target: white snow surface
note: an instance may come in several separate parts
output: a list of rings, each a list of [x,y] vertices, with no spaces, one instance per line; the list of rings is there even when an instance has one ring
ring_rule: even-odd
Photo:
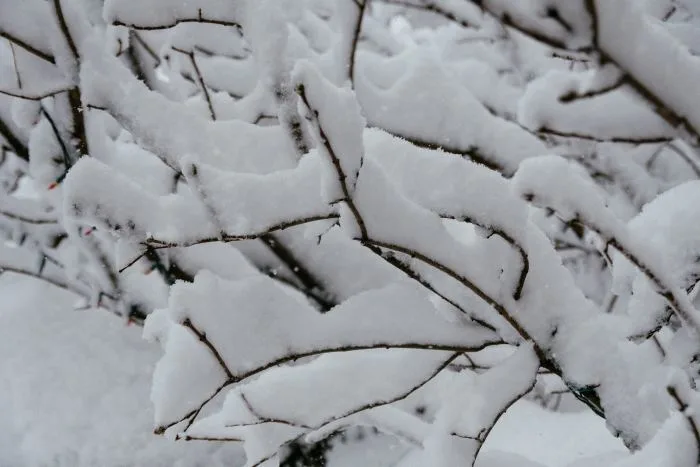
[[[8,275],[0,279],[0,293],[4,298],[0,311],[0,438],[0,465],[10,467],[138,467],[145,466],[166,467],[227,466],[243,464],[241,452],[235,444],[176,442],[152,434],[153,409],[149,397],[152,370],[161,353],[157,347],[144,341],[138,328],[125,326],[123,322],[101,311],[76,311],[71,308],[75,297],[47,285],[25,278]],[[612,461],[625,456],[621,443],[610,435],[601,419],[589,413],[551,413],[524,399],[509,409],[496,426],[485,445],[475,467],[602,467],[610,464],[595,462],[596,458]],[[329,455],[329,467],[380,467],[403,459],[401,466],[411,466],[406,446],[385,436],[357,441],[351,437],[346,444],[336,443]]]
[[[10,467],[110,467],[139,466],[168,467],[228,466],[240,462],[240,451],[232,445],[188,443],[174,443],[152,433],[153,410],[149,398],[152,370],[161,352],[157,347],[144,341],[138,328],[125,326],[124,322],[98,310],[78,311],[72,309],[75,297],[44,284],[10,275],[0,280],[0,295],[3,299],[0,309],[0,414],[0,465]]]

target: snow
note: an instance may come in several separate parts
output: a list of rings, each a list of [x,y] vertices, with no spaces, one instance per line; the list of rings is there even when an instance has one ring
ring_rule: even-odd
[[[521,129],[516,125],[493,115],[466,89],[451,76],[434,56],[431,50],[416,48],[389,59],[381,59],[370,52],[361,51],[356,86],[358,97],[369,124],[410,140],[443,148],[449,152],[469,154],[474,151],[478,159],[511,174],[522,159],[545,153],[545,147],[536,137]],[[401,72],[402,61],[411,62],[411,69]],[[425,86],[425,83],[441,82],[441,86]],[[381,75],[384,82],[372,78]]]
[[[700,72],[688,32],[661,23],[697,24],[695,7],[666,1],[454,0],[363,5],[347,0],[258,1],[64,0],[49,3],[30,0],[14,10],[0,4],[0,87],[13,96],[0,97],[0,248],[1,296],[25,296],[16,311],[1,311],[0,335],[0,392],[0,409],[9,412],[9,441],[0,441],[12,463],[82,465],[172,463],[274,466],[289,441],[316,442],[336,433],[379,433],[345,454],[352,457],[371,445],[384,465],[410,466],[691,465],[697,462],[697,334],[700,330],[696,196],[698,111],[691,91]],[[585,440],[520,446],[514,430],[537,433],[550,421],[546,431],[565,431]],[[30,290],[16,273],[46,283]],[[162,348],[141,342],[131,324],[144,325],[143,337]],[[592,432],[601,449],[590,447],[581,427]],[[555,408],[567,392],[555,414],[527,402]]]
[[[157,0],[106,0],[103,12],[104,18],[107,22],[117,22],[136,25],[142,27],[150,27],[175,24],[178,20],[196,20],[200,18],[222,20],[236,23],[240,22],[241,10],[239,3],[233,4],[224,0],[212,0],[190,1],[175,3],[167,3]]]
[[[530,83],[525,94],[519,103],[518,116],[519,122],[532,131],[555,132],[561,134],[581,135],[580,137],[601,140],[657,140],[672,139],[674,131],[664,120],[624,87],[620,90],[613,90],[596,97],[574,99],[570,102],[562,102],[563,97],[569,95],[583,95],[591,91],[585,86],[590,79],[591,73],[576,73],[553,70]]]
[[[0,313],[0,410],[3,414],[0,423],[0,464],[8,466],[85,467],[98,465],[106,467],[167,466],[189,467],[230,465],[242,457],[233,445],[175,443],[152,434],[152,407],[147,403],[152,370],[160,353],[156,347],[143,341],[137,328],[123,326],[123,322],[97,310],[77,311],[71,310],[74,296],[33,280],[7,275],[0,280],[0,292],[4,298]]]
[[[624,70],[633,76],[645,88],[649,90],[682,118],[686,119],[696,133],[700,127],[700,105],[686,90],[692,88],[700,71],[700,59],[691,55],[689,51],[675,40],[671,34],[655,19],[645,14],[638,4],[630,0],[612,1],[595,1],[598,29],[598,44]],[[655,63],[647,58],[654,56],[663,63]],[[672,79],[677,86],[666,85]]]

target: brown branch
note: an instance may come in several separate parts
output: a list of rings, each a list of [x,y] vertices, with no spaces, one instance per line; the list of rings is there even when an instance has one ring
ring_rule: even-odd
[[[473,346],[463,346],[422,343],[414,343],[410,342],[401,344],[377,343],[365,345],[355,345],[321,348],[304,352],[292,353],[245,372],[225,381],[194,409],[176,420],[158,427],[154,430],[154,434],[162,434],[168,429],[195,416],[212,400],[226,388],[269,369],[277,366],[304,358],[323,354],[375,349],[415,349],[456,352],[460,353],[467,352],[477,352],[493,345],[500,345],[504,343],[500,340],[492,340]]]
[[[459,353],[454,353],[442,363],[429,375],[424,379],[418,383],[395,397],[385,400],[371,402],[351,410],[343,414],[331,418],[322,422],[316,426],[310,426],[285,420],[275,419],[263,416],[256,412],[243,393],[241,391],[241,398],[248,409],[259,421],[251,423],[224,425],[228,428],[250,426],[265,423],[277,423],[294,426],[311,430],[317,430],[326,425],[361,412],[375,408],[391,404],[405,399],[417,391],[431,381],[441,372],[452,364],[461,354]]]
[[[126,23],[119,20],[112,21],[112,26],[123,26],[137,30],[142,30],[146,31],[170,29],[180,24],[187,23],[194,23],[211,24],[223,26],[234,27],[240,32],[242,28],[238,22],[215,19],[203,18],[201,10],[198,17],[192,18],[180,18],[176,19],[170,23],[157,25],[141,25],[130,23]]]
[[[85,124],[83,108],[81,100],[81,92],[79,87],[75,87],[68,91],[69,102],[73,118],[73,127],[71,136],[76,143],[76,149],[79,157],[89,154],[89,150]]]
[[[671,142],[666,146],[670,149],[680,157],[691,169],[694,173],[697,178],[700,178],[700,167],[696,161],[695,161],[689,156],[682,151],[672,142]]]
[[[500,237],[513,248],[517,251],[521,258],[521,271],[513,293],[513,298],[518,301],[521,297],[522,293],[529,269],[529,258],[523,247],[512,237],[504,231],[481,223],[470,217],[465,216],[457,217],[449,215],[445,215],[441,214],[440,217],[450,219],[466,222],[487,230]]]
[[[70,155],[57,126],[54,120],[42,104],[40,108],[42,115],[44,115],[50,125],[55,138],[61,150],[63,156],[64,168],[64,174],[71,166]]]
[[[207,338],[206,333],[196,328],[189,318],[186,318],[181,324],[186,328],[190,329],[197,337],[208,349],[214,357],[224,372],[228,381],[234,378],[234,377],[221,355],[211,341]]]
[[[674,139],[670,136],[652,136],[636,138],[632,137],[617,136],[607,137],[601,137],[594,135],[583,133],[562,131],[546,127],[542,127],[535,131],[541,134],[567,138],[573,138],[597,142],[601,142],[620,143],[640,145],[645,144],[651,144],[666,143]]]
[[[696,143],[700,142],[700,133],[690,123],[687,119],[679,114],[665,103],[657,95],[644,85],[635,77],[614,60],[601,48],[598,38],[598,15],[594,0],[585,0],[584,4],[592,21],[593,41],[594,48],[599,52],[601,62],[607,62],[615,64],[617,67],[627,74],[627,83],[643,98],[652,106],[654,112],[667,122],[671,127],[683,129],[686,133],[692,137],[691,143]]]
[[[39,58],[48,62],[55,65],[55,60],[52,54],[42,51],[38,49],[21,39],[5,31],[0,31],[0,38],[3,38],[16,45],[20,47]]]
[[[546,360],[546,356],[544,352],[525,329],[508,311],[505,307],[492,297],[486,293],[469,279],[463,276],[439,262],[427,256],[416,250],[399,245],[367,238],[365,239],[357,239],[365,246],[384,248],[402,253],[418,260],[446,274],[459,282],[490,306],[520,335],[523,340],[533,342],[538,355],[541,360]]]
[[[156,67],[159,66],[161,61],[159,57],[149,44],[142,38],[138,32],[131,30],[130,35],[134,40],[140,44],[147,53],[155,62]]]
[[[139,53],[136,44],[138,43],[136,39],[136,32],[130,29],[129,34],[129,45],[125,51],[129,64],[136,77],[147,85],[150,89],[152,88],[148,82],[148,76],[139,57]]]
[[[698,323],[692,315],[692,310],[688,310],[682,306],[680,297],[674,292],[674,288],[665,282],[649,265],[645,263],[617,239],[613,237],[607,243],[617,249],[620,253],[637,267],[654,285],[657,289],[657,293],[663,297],[677,316],[697,331],[700,331],[698,327]],[[604,236],[600,229],[593,228],[599,235]]]
[[[4,265],[0,262],[0,273],[6,272],[10,272],[35,278],[67,291],[75,293],[85,298],[85,294],[72,286],[67,282],[62,281],[58,279],[49,277],[37,272],[32,271],[14,266]]]
[[[678,410],[684,416],[695,439],[697,455],[696,456],[696,463],[700,465],[700,430],[692,414],[686,412],[689,407],[687,403],[685,403],[679,395],[674,386],[668,386],[667,391],[669,394],[679,406]]]
[[[346,182],[347,176],[344,172],[339,159],[332,144],[329,140],[319,119],[319,115],[317,110],[313,108],[307,98],[303,84],[297,85],[297,92],[306,108],[308,109],[318,131],[321,144],[323,145],[336,171],[341,189],[343,193],[343,197],[340,201],[344,201],[351,212],[357,224],[361,234],[362,239],[368,239],[368,234],[367,229],[364,221],[350,193],[350,190]]]
[[[415,281],[431,292],[438,296],[452,306],[471,319],[471,320],[488,329],[495,332],[496,328],[490,324],[468,312],[458,303],[440,292],[409,265],[397,258],[391,254],[383,254],[379,251],[375,249],[370,249],[371,252],[379,256],[385,261],[404,273],[411,279]]]
[[[470,290],[491,307],[526,341],[532,342],[536,354],[541,365],[553,373],[559,375],[575,396],[596,414],[604,418],[604,412],[596,392],[591,387],[580,388],[563,378],[561,368],[556,364],[530,335],[508,311],[505,307],[476,286],[473,282],[435,260],[415,250],[399,245],[392,244],[371,239],[359,240],[365,246],[372,250],[376,248],[383,248],[399,252],[421,261],[453,278]]]
[[[6,141],[10,146],[11,150],[21,159],[28,162],[29,160],[29,151],[27,146],[17,137],[4,120],[0,117],[0,134]]]
[[[61,0],[53,0],[53,4],[56,14],[60,29],[63,35],[66,40],[73,57],[77,64],[79,60],[79,53],[76,45],[73,39],[63,13],[61,4]]]
[[[87,137],[85,126],[83,107],[81,100],[81,92],[80,87],[76,86],[68,90],[68,100],[72,115],[72,129],[71,136],[75,143],[78,156],[83,156],[89,153]],[[63,12],[61,4],[61,0],[53,0],[53,3],[60,29],[68,45],[74,60],[76,68],[80,68],[80,57],[78,49],[70,31]]]
[[[61,93],[68,92],[70,89],[64,88],[45,92],[47,93],[36,95],[26,94],[13,91],[6,90],[0,89],[0,94],[5,95],[16,98],[27,100],[39,101],[45,98],[51,97]]]
[[[290,271],[294,276],[302,285],[301,292],[310,297],[320,306],[322,312],[326,312],[335,306],[338,303],[326,296],[323,292],[324,288],[321,281],[307,268],[303,264],[286,245],[285,245],[272,233],[267,233],[260,236],[259,239]]]
[[[477,435],[477,448],[473,458],[472,467],[474,466],[481,450],[487,438],[497,423],[512,405],[531,391],[537,381],[534,377],[530,385],[522,391],[512,396],[498,413],[490,425]]]
[[[480,8],[483,12],[488,14],[507,27],[514,29],[523,34],[537,41],[556,49],[568,50],[575,52],[592,52],[592,46],[588,45],[580,46],[576,48],[569,48],[564,41],[558,38],[536,30],[518,22],[517,19],[512,16],[507,12],[500,14],[490,9],[488,3],[481,0],[467,0],[471,3]],[[571,26],[563,20],[556,10],[548,10],[547,14],[539,16],[542,19],[551,19],[557,21],[567,32],[571,32]]]
[[[357,3],[358,11],[351,42],[351,47],[348,59],[348,77],[352,85],[354,82],[354,74],[356,62],[356,52],[364,17],[365,10],[370,0],[360,0],[362,1]]]
[[[414,3],[407,0],[377,0],[386,4],[401,6],[412,9],[429,12],[441,16],[466,28],[476,28],[477,26],[462,18],[457,17],[454,13],[443,8],[436,2],[423,1],[422,3]]]
[[[193,436],[189,435],[181,436],[178,434],[175,438],[176,440],[191,441],[199,441],[222,442],[243,442],[244,440],[240,438],[228,437],[209,437]]]
[[[200,70],[197,64],[194,52],[172,47],[172,49],[189,57],[192,66],[195,72],[199,86],[201,89],[207,103],[210,115],[212,120],[217,120],[212,101]]]
[[[269,460],[276,456],[278,454],[275,450],[275,452],[263,458],[259,461],[249,467],[259,467]]]
[[[576,91],[572,91],[559,97],[559,102],[568,103],[579,100],[584,100],[602,96],[603,95],[621,88],[627,81],[626,75],[621,77],[610,85],[580,93]]]
[[[476,147],[460,148],[441,143],[399,133],[400,132],[390,131],[383,128],[377,127],[390,134],[409,142],[415,146],[427,149],[440,151],[462,157],[485,166],[504,175],[510,175],[510,171],[499,163],[491,160]]]
[[[682,300],[675,291],[673,286],[666,283],[664,279],[655,271],[653,267],[646,263],[616,237],[606,232],[594,222],[589,219],[584,219],[580,213],[575,213],[572,219],[564,222],[568,224],[579,224],[588,228],[606,241],[605,250],[610,246],[614,247],[628,260],[638,268],[652,283],[657,288],[657,293],[663,297],[676,315],[684,322],[694,328],[696,332],[700,332],[700,324],[693,315],[695,311],[692,307],[688,309],[681,304]],[[525,194],[523,198],[527,201],[532,202],[535,198],[534,194]],[[547,207],[551,210],[554,211],[551,207]]]
[[[244,393],[241,390],[240,396],[246,407],[250,412],[254,416],[258,419],[256,422],[246,424],[232,425],[226,425],[227,428],[241,426],[239,427],[247,426],[251,426],[269,423],[274,423],[296,427],[310,430],[314,428],[313,427],[303,424],[275,418],[267,417],[261,415],[257,411],[252,405]]]
[[[58,223],[56,219],[40,219],[30,218],[25,216],[0,209],[0,214],[10,219],[11,219],[31,224],[39,225],[54,224]]]
[[[265,235],[278,231],[312,222],[323,220],[337,219],[338,215],[334,213],[329,214],[319,215],[282,222],[272,226],[262,232],[247,234],[234,235],[223,232],[221,236],[204,238],[185,242],[170,242],[151,237],[147,238],[143,243],[157,249],[181,247],[187,247],[204,243],[221,242],[226,243],[246,240],[257,239]]]

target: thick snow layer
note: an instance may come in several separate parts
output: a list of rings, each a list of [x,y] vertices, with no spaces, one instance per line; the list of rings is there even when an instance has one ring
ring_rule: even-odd
[[[0,314],[0,401],[0,465],[28,467],[77,467],[98,465],[102,467],[173,466],[181,467],[238,465],[243,463],[232,444],[223,448],[216,443],[173,442],[152,434],[152,407],[149,402],[150,376],[160,351],[142,340],[138,329],[127,327],[106,313],[71,310],[73,297],[50,287],[27,279],[7,276],[0,281],[0,294],[3,298]],[[596,458],[610,462],[624,456],[625,449],[619,441],[610,436],[603,421],[590,413],[551,413],[528,401],[520,401],[508,410],[493,430],[476,465],[480,467],[560,467],[569,466],[602,467],[610,464],[603,462],[597,463]],[[387,438],[365,438],[361,443],[351,437],[346,444],[337,443],[329,453],[330,467],[383,467],[401,460],[408,461],[405,445]]]
[[[101,311],[75,311],[71,308],[76,298],[45,284],[9,275],[0,280],[0,416],[0,465],[10,467],[141,467],[145,466],[160,467],[230,466],[240,462],[240,451],[231,445],[188,443],[174,443],[152,433],[153,410],[148,398],[152,371],[160,352],[157,347],[144,342],[139,329],[125,326],[121,321]]]

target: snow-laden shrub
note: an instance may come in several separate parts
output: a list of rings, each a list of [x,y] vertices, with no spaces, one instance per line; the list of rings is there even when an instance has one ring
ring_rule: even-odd
[[[34,276],[76,293],[79,308],[107,310],[144,327],[145,337],[160,342],[165,352],[154,374],[155,432],[180,439],[242,442],[249,467],[276,465],[288,443],[316,443],[353,426],[370,426],[413,447],[402,466],[474,466],[482,445],[501,415],[518,399],[531,396],[550,408],[565,394],[600,416],[633,453],[615,466],[697,466],[700,443],[697,391],[700,319],[696,298],[700,276],[700,126],[698,9],[694,1],[578,0],[187,0],[1,0],[0,134],[2,138],[0,217],[2,270]]]

